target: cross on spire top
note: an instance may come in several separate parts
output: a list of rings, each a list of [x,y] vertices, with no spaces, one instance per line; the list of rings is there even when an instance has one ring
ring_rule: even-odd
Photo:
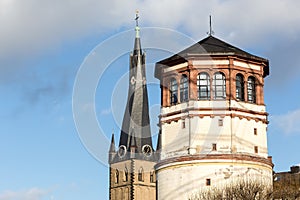
[[[138,28],[138,24],[139,14],[138,16],[139,12],[140,11],[136,10],[136,15],[135,22],[136,20],[136,25]]]

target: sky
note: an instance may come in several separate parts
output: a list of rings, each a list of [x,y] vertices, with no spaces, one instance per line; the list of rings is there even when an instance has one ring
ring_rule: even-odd
[[[270,75],[265,80],[265,101],[269,115],[268,140],[269,154],[273,157],[274,171],[287,171],[291,165],[300,164],[299,152],[300,128],[299,124],[300,112],[300,75],[300,15],[299,10],[300,2],[296,0],[246,0],[242,1],[234,0],[191,1],[169,0],[155,1],[151,0],[129,1],[79,0],[73,1],[39,0],[0,0],[0,119],[1,123],[0,130],[0,200],[51,200],[108,199],[108,177],[107,154],[108,146],[112,131],[118,137],[127,95],[128,56],[133,47],[136,8],[140,14],[141,40],[147,56],[147,74],[152,130],[155,144],[157,136],[157,126],[160,100],[158,82],[153,76],[154,63],[206,37],[208,29],[208,17],[212,14],[214,36],[253,54],[269,59],[270,63]]]

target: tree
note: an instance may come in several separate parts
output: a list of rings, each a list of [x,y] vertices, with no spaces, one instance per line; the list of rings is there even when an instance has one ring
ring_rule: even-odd
[[[212,187],[207,189],[203,189],[190,197],[189,200],[271,200],[272,198],[272,189],[269,185],[265,184],[267,182],[262,182],[249,179],[241,179],[243,180],[236,181],[222,187]]]

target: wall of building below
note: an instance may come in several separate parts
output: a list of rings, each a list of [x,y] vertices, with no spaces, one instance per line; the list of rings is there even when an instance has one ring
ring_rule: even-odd
[[[157,170],[157,186],[158,200],[182,200],[187,199],[202,189],[208,189],[214,187],[222,188],[225,185],[234,183],[238,181],[245,180],[261,181],[266,186],[272,186],[272,167],[266,164],[260,163],[259,162],[220,160],[203,160],[201,161],[183,162],[171,163],[159,166]],[[207,186],[208,182],[210,182],[211,186]]]
[[[207,116],[201,117],[197,116],[189,117],[183,117],[177,120],[162,124],[162,145],[161,160],[179,156],[194,154],[222,154],[239,153],[260,156],[266,158],[268,157],[267,144],[267,135],[266,130],[267,124],[261,121],[257,121],[253,119],[249,119],[237,117],[231,117],[232,112],[227,116],[228,112],[226,111],[223,116],[217,113],[213,116]]]

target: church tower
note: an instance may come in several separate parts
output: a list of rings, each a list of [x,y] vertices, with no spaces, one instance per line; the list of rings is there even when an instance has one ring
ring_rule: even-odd
[[[156,154],[153,148],[150,127],[148,99],[145,66],[145,53],[142,51],[140,37],[139,33],[140,29],[138,25],[138,15],[136,16],[135,39],[133,52],[130,55],[130,62],[129,85],[127,101],[120,136],[119,144],[116,151],[114,136],[113,133],[109,153],[110,176],[109,191],[109,200],[155,200],[156,190],[156,181],[154,169],[154,166],[156,162]]]
[[[269,63],[266,59],[250,54],[211,35],[190,47],[175,55],[156,63],[155,75],[161,82],[160,147],[160,159],[156,166],[158,200],[189,199],[190,195],[204,189],[230,184],[242,179],[259,180],[272,187],[272,171],[273,165],[267,149],[267,126],[268,122],[266,109],[264,101],[264,78],[269,75]]]

